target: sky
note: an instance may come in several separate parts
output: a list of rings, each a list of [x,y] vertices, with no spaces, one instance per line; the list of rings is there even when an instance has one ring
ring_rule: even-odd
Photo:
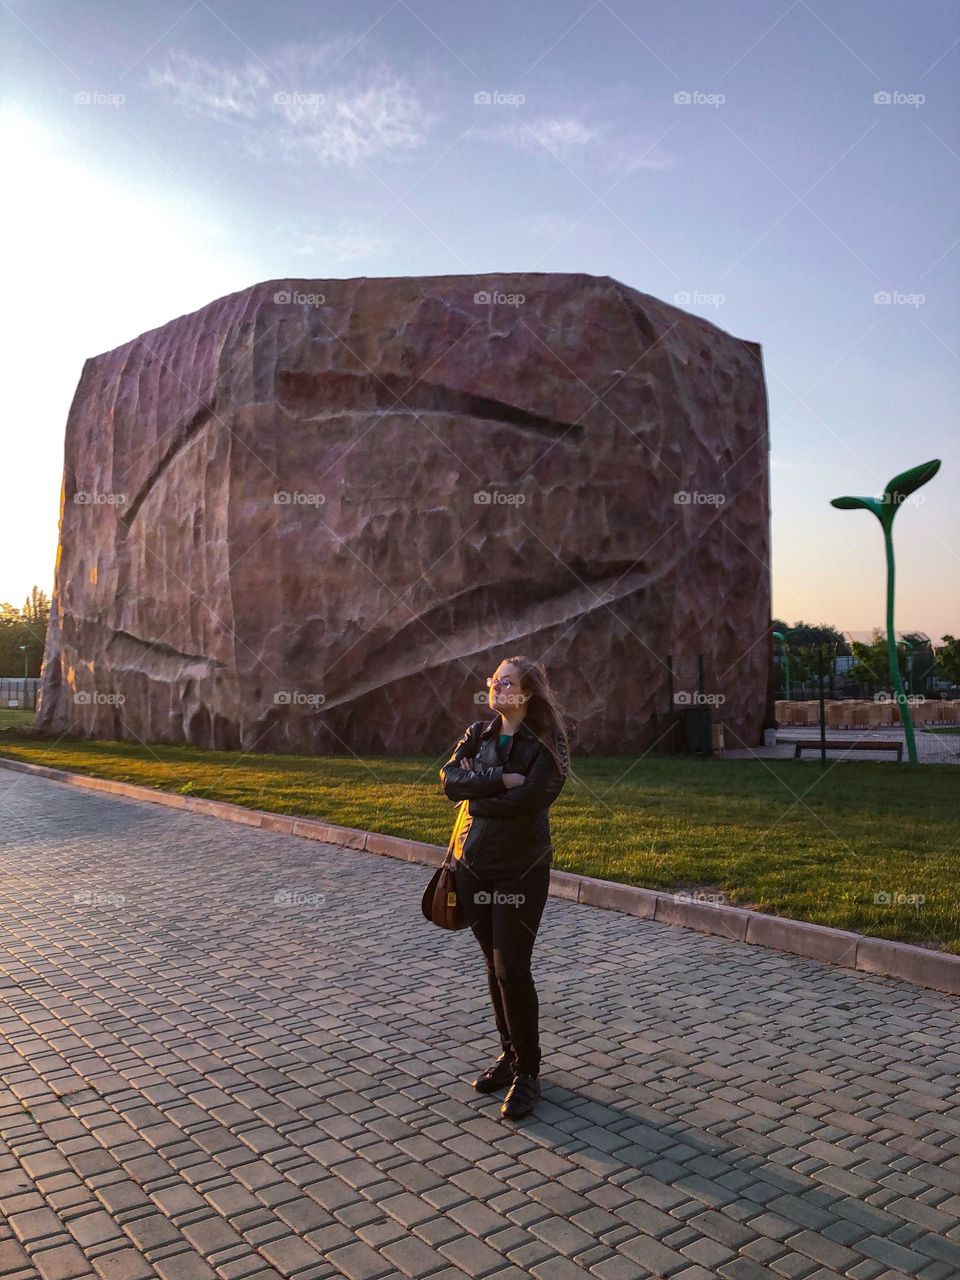
[[[869,513],[834,510],[828,500],[840,494],[878,495],[893,474],[938,457],[940,474],[897,515],[897,630],[960,635],[960,75],[960,8],[938,0],[690,0],[656,3],[639,0],[353,0],[108,3],[103,0],[1,0],[5,306],[0,347],[5,359],[4,500],[0,507],[0,599],[20,606],[35,583],[52,595],[66,416],[85,360],[224,295],[267,279],[551,271],[604,275],[702,316],[738,337],[762,343],[770,411],[773,616],[865,633],[885,620],[885,574],[880,526]]]

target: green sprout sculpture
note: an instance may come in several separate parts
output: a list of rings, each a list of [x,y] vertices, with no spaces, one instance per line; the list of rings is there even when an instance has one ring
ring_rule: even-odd
[[[904,731],[910,764],[918,763],[912,719],[900,676],[894,627],[894,607],[895,567],[892,534],[893,521],[900,504],[908,497],[933,478],[942,464],[938,458],[899,474],[890,480],[880,498],[849,496],[838,497],[831,500],[831,505],[840,509],[865,509],[873,512],[880,521],[885,543],[887,575],[886,630],[888,661]]]

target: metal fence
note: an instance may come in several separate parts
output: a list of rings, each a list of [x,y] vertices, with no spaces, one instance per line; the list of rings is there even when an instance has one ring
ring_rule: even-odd
[[[37,677],[0,677],[0,708],[5,709],[15,708],[35,710],[38,690],[41,680]]]
[[[829,742],[831,752],[841,751],[843,758],[879,758],[875,744],[900,744],[903,760],[907,760],[906,736],[897,702],[888,696],[871,700],[776,700],[777,745],[804,743],[806,758],[811,759],[815,753],[806,754],[806,745],[824,741]],[[960,700],[930,699],[916,696],[907,699],[919,763],[960,764]],[[857,743],[868,744],[858,752]]]

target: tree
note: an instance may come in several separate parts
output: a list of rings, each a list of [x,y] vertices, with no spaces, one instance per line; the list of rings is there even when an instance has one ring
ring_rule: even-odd
[[[948,634],[944,636],[941,644],[936,650],[935,654],[937,675],[940,680],[960,685],[960,639]]]
[[[835,652],[840,655],[846,655],[849,651],[848,645],[843,635],[837,628],[830,624],[813,625],[799,621],[787,630],[785,634],[791,646],[806,647],[814,651],[821,645],[826,646],[831,653]]]
[[[31,625],[42,627],[45,632],[49,618],[51,603],[46,594],[34,584],[30,595],[25,601],[22,613],[23,619]]]
[[[868,644],[854,641],[852,646],[854,661],[849,673],[851,679],[857,683],[878,689],[889,690],[893,685],[889,662],[889,651],[885,635],[879,628],[874,628],[872,641]],[[905,676],[907,669],[907,649],[902,643],[896,647],[899,675]]]
[[[24,654],[20,646],[27,645],[28,674],[32,677],[39,676],[44,650],[50,611],[50,599],[44,592],[34,585],[21,610],[8,603],[0,603],[0,675],[10,677],[22,677],[24,672]]]
[[[785,638],[789,657],[791,689],[802,690],[807,683],[818,679],[820,647],[824,648],[824,669],[827,674],[830,670],[830,663],[833,656],[846,656],[850,653],[849,645],[839,630],[831,624],[809,624],[798,620],[792,627],[780,619],[773,619],[770,630],[780,632]],[[774,650],[775,661],[779,664],[782,657],[778,642]],[[784,689],[784,678],[781,672],[778,688]]]

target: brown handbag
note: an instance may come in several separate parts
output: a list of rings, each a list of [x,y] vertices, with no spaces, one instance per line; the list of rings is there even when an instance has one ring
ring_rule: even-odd
[[[468,802],[461,801],[444,860],[432,877],[422,897],[422,913],[427,920],[441,928],[453,930],[464,929],[469,924],[456,891],[454,850],[463,828]]]

